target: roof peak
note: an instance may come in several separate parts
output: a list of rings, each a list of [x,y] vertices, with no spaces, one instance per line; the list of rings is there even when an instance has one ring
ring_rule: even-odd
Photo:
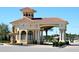
[[[32,12],[37,12],[35,10],[30,7],[24,7],[26,8],[22,8],[21,11],[25,12],[29,12],[27,11]]]

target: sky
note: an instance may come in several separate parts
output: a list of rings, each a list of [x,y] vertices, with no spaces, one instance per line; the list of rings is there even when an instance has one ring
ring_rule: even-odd
[[[52,17],[62,18],[70,23],[67,25],[67,31],[65,32],[75,34],[79,34],[79,7],[32,7],[33,9],[37,11],[34,16],[35,17],[39,17],[43,18]],[[13,26],[9,23],[15,20],[19,19],[23,17],[22,14],[23,13],[19,10],[23,8],[24,7],[0,7],[0,24],[3,23],[9,25],[9,29],[11,30],[11,26]],[[58,33],[59,29],[58,31],[58,28],[54,28],[53,31],[49,31],[48,34],[50,35]]]

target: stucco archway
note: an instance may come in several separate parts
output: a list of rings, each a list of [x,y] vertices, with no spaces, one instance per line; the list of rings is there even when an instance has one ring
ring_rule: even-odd
[[[32,31],[28,31],[28,43],[33,43],[33,32]]]
[[[21,40],[25,40],[26,38],[26,33],[27,32],[23,31],[21,33]]]
[[[34,32],[30,31],[28,33],[28,39],[31,40],[33,39],[33,33]]]

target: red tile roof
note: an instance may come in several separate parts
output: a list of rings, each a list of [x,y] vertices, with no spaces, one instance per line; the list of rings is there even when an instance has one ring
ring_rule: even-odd
[[[58,22],[62,22],[68,24],[68,22],[60,18],[39,18],[41,19],[37,18],[36,19],[34,18],[33,20],[26,17],[22,18],[22,19],[11,22],[12,23],[16,23],[16,24],[24,22],[29,22],[27,21],[32,22],[41,23],[48,24],[49,22],[53,22],[57,23]],[[29,19],[29,20],[28,21],[28,19]]]
[[[33,9],[28,7],[24,7],[26,8],[21,9],[21,11],[26,12],[37,12]]]
[[[68,23],[68,22],[60,18],[42,18],[42,20],[37,20],[39,19],[33,21],[39,22],[43,22],[45,23],[52,22],[59,22]]]
[[[32,18],[32,19],[25,17],[24,17],[20,19],[12,22],[10,23],[19,24],[23,22],[29,22],[42,23],[47,24],[52,22],[52,23],[56,22],[54,23],[62,22],[66,24],[68,24],[68,22],[60,18]],[[35,10],[31,8],[27,7],[24,8],[20,10],[23,12],[35,12]]]

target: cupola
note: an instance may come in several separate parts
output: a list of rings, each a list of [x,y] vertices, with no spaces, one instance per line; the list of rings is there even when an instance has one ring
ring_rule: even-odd
[[[34,14],[36,11],[31,8],[27,7],[22,9],[21,10],[23,14],[23,16],[30,18],[34,18]]]

